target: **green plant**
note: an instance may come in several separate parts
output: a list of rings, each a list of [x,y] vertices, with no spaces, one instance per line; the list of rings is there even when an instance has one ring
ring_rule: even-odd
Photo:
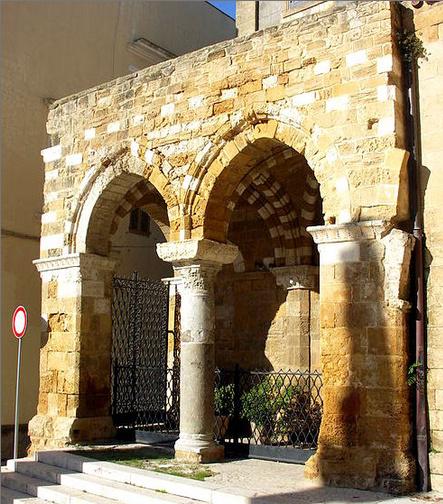
[[[267,376],[248,391],[243,394],[241,398],[242,411],[242,417],[256,424],[257,426],[262,427],[266,425],[270,426],[275,420],[276,415],[282,411],[290,402],[295,389],[291,386],[284,388],[282,379],[278,377]]]
[[[234,384],[229,384],[227,385],[221,385],[215,388],[214,395],[214,404],[215,414],[220,416],[224,416],[233,415],[234,411]]]
[[[428,52],[424,46],[422,40],[417,36],[415,32],[409,32],[406,30],[397,33],[397,37],[400,49],[402,53],[405,60],[409,62],[418,62],[419,59],[423,59],[427,61],[428,57]]]
[[[411,386],[417,383],[417,369],[421,368],[423,364],[417,361],[416,361],[409,366],[407,372],[407,383],[410,387]]]
[[[268,423],[274,412],[274,408],[272,402],[272,393],[271,395],[272,388],[268,378],[266,378],[260,383],[256,385],[242,395],[241,402],[242,407],[241,410],[242,417],[245,418],[251,422],[254,422],[257,426],[262,427]]]

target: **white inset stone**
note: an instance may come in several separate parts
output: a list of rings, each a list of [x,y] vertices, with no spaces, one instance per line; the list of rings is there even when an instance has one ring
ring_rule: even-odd
[[[96,134],[96,129],[94,128],[89,128],[84,131],[84,136],[85,140],[90,140],[94,138],[95,138]]]
[[[395,118],[392,116],[387,116],[389,117],[384,117],[379,120],[377,127],[377,132],[378,136],[385,136],[394,133],[395,129]]]
[[[328,99],[326,103],[326,111],[328,112],[338,110],[345,110],[348,108],[349,104],[349,96],[347,95],[344,95],[340,96]]]
[[[338,158],[337,150],[333,147],[329,148],[326,154],[326,159],[329,164],[332,164],[336,162]]]
[[[109,107],[111,104],[111,96],[104,96],[97,101],[97,107],[102,108]]]
[[[74,166],[78,165],[82,163],[82,153],[74,153],[76,154],[71,154],[66,156],[65,160],[66,164],[66,166]]]
[[[57,145],[52,147],[45,149],[41,151],[41,155],[43,156],[43,161],[46,163],[52,162],[57,160],[61,158],[62,152],[62,150],[61,145]]]
[[[144,122],[144,115],[140,114],[133,116],[132,120],[132,124],[135,126],[140,125]]]
[[[62,234],[55,234],[57,235],[42,236],[41,238],[40,245],[40,249],[43,250],[47,250],[51,249],[62,248],[64,244],[64,235]]]
[[[170,103],[163,105],[161,108],[161,116],[168,116],[173,114],[175,109],[175,107],[174,103]]]
[[[277,75],[272,75],[268,77],[263,79],[262,81],[263,89],[267,89],[271,88],[276,87],[278,82],[278,78]]]
[[[346,56],[346,63],[348,67],[351,67],[356,65],[363,64],[367,62],[367,54],[366,50],[362,50],[355,52],[351,53]]]
[[[349,191],[349,185],[347,177],[344,176],[337,179],[335,184],[337,192],[340,193],[348,193]]]
[[[46,172],[45,173],[45,181],[48,181],[56,179],[58,176],[58,170],[51,170]]]
[[[109,123],[107,126],[107,133],[114,133],[119,131],[120,129],[120,122],[118,121],[114,121],[116,122]]]
[[[147,149],[144,156],[146,162],[149,164],[151,164],[153,163],[154,155],[154,151]]]
[[[318,63],[314,66],[314,74],[317,75],[325,74],[331,71],[331,64],[330,60],[325,60]]]
[[[73,223],[70,221],[65,221],[64,224],[64,231],[66,234],[70,234],[72,231],[73,227]]]
[[[347,223],[351,221],[351,216],[349,210],[345,209],[340,211],[338,217],[337,221],[339,224],[343,223]]]
[[[57,297],[61,299],[64,298],[77,298],[80,294],[81,286],[80,282],[72,281],[64,281],[58,283],[57,293]]]
[[[188,104],[190,108],[197,108],[201,106],[202,106],[204,98],[204,97],[200,95],[201,96],[195,96],[188,99]]]
[[[195,178],[188,174],[188,175],[185,176],[182,187],[186,190],[187,189],[191,189],[189,190],[195,191],[197,187],[198,183],[198,179]]]
[[[377,58],[377,73],[382,73],[389,72],[393,70],[393,59],[391,54],[381,57]]]
[[[387,101],[395,100],[396,98],[396,86],[392,85],[381,85],[377,87],[377,95],[378,101],[384,102]]]
[[[292,98],[292,101],[293,105],[297,106],[301,106],[306,105],[313,103],[316,99],[316,94],[313,90],[312,92],[304,93],[297,95]]]
[[[52,211],[42,214],[41,219],[41,223],[44,224],[52,223],[56,221],[57,217],[57,215],[55,211]]]
[[[131,143],[131,154],[136,157],[138,157],[139,143],[134,140],[132,140]]]
[[[333,264],[352,262],[360,262],[360,242],[334,242],[332,243],[322,243],[318,244],[318,247],[320,255],[320,265]]]
[[[222,100],[231,99],[237,97],[238,93],[238,88],[229,88],[231,89],[226,89],[222,90],[221,97]]]

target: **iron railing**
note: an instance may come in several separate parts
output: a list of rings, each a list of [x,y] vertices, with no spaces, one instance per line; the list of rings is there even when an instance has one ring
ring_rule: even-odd
[[[217,370],[215,384],[215,408],[216,412],[215,431],[215,438],[223,443],[242,444],[307,449],[315,449],[317,445],[323,406],[321,394],[322,380],[321,373],[316,371],[246,371],[237,368],[233,370]]]

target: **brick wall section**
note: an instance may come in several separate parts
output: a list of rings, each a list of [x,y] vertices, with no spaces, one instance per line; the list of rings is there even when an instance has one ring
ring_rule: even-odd
[[[430,460],[432,489],[443,491],[443,317],[443,226],[441,216],[441,199],[443,183],[443,171],[442,167],[443,151],[442,135],[443,125],[442,109],[443,105],[443,5],[435,5],[431,8],[426,6],[414,13],[414,21],[417,32],[429,54],[427,61],[420,60],[419,80],[421,123],[422,161],[423,165],[422,178],[422,187],[424,191],[424,227],[426,239],[427,299],[428,321],[428,396],[431,436],[431,447]]]
[[[168,203],[172,240],[188,235],[196,238],[219,231],[201,228],[201,216],[205,211],[207,198],[219,168],[237,156],[245,135],[273,137],[303,151],[320,184],[326,217],[352,214],[356,218],[390,218],[397,214],[401,167],[395,148],[403,146],[403,128],[399,112],[401,105],[397,89],[399,66],[391,33],[394,6],[387,2],[365,2],[356,4],[350,2],[333,12],[311,16],[197,51],[59,101],[49,113],[48,128],[53,146],[44,153],[46,164],[45,200],[42,224],[41,257],[55,256],[88,247],[75,242],[75,222],[85,194],[98,172],[102,172],[101,184],[106,185],[106,174],[122,155],[134,157],[144,164],[138,171],[153,184]],[[267,128],[253,125],[275,117],[278,121]],[[359,17],[359,27],[353,20]]]

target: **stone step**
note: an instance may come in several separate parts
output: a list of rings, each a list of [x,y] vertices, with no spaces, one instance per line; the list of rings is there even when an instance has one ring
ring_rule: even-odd
[[[89,495],[80,490],[67,487],[14,472],[15,473],[4,473],[1,475],[2,481],[2,488],[5,487],[11,490],[17,491],[30,497],[37,497],[41,500],[57,504],[118,504],[117,500],[104,499],[94,495]]]
[[[72,474],[73,470],[66,469],[59,467],[38,462],[32,459],[18,459],[16,460],[9,460],[7,463],[8,470],[12,471],[49,482],[60,484],[60,476],[63,474]]]
[[[1,497],[1,504],[48,504],[48,501],[41,499],[37,497],[33,497],[27,494],[2,486],[0,489]]]
[[[83,492],[96,498],[96,502],[105,503],[117,501],[138,504],[198,504],[198,501],[171,494],[165,488],[159,488],[155,490],[137,487],[133,485],[94,475],[87,474],[27,459],[28,460],[17,460],[9,463],[9,468],[13,465],[16,472],[15,474],[21,474],[26,477],[31,477],[50,485],[62,485],[57,488],[64,487],[73,490]]]
[[[59,451],[44,451],[36,453],[36,459],[40,462],[65,469],[99,477],[106,480],[123,483],[154,491],[165,491],[169,494],[208,503],[214,502],[216,492],[224,495],[223,491],[218,491],[217,487],[208,482],[203,482],[131,467],[108,462],[104,462],[73,454],[61,450]],[[236,504],[234,500],[230,500],[229,504]]]

